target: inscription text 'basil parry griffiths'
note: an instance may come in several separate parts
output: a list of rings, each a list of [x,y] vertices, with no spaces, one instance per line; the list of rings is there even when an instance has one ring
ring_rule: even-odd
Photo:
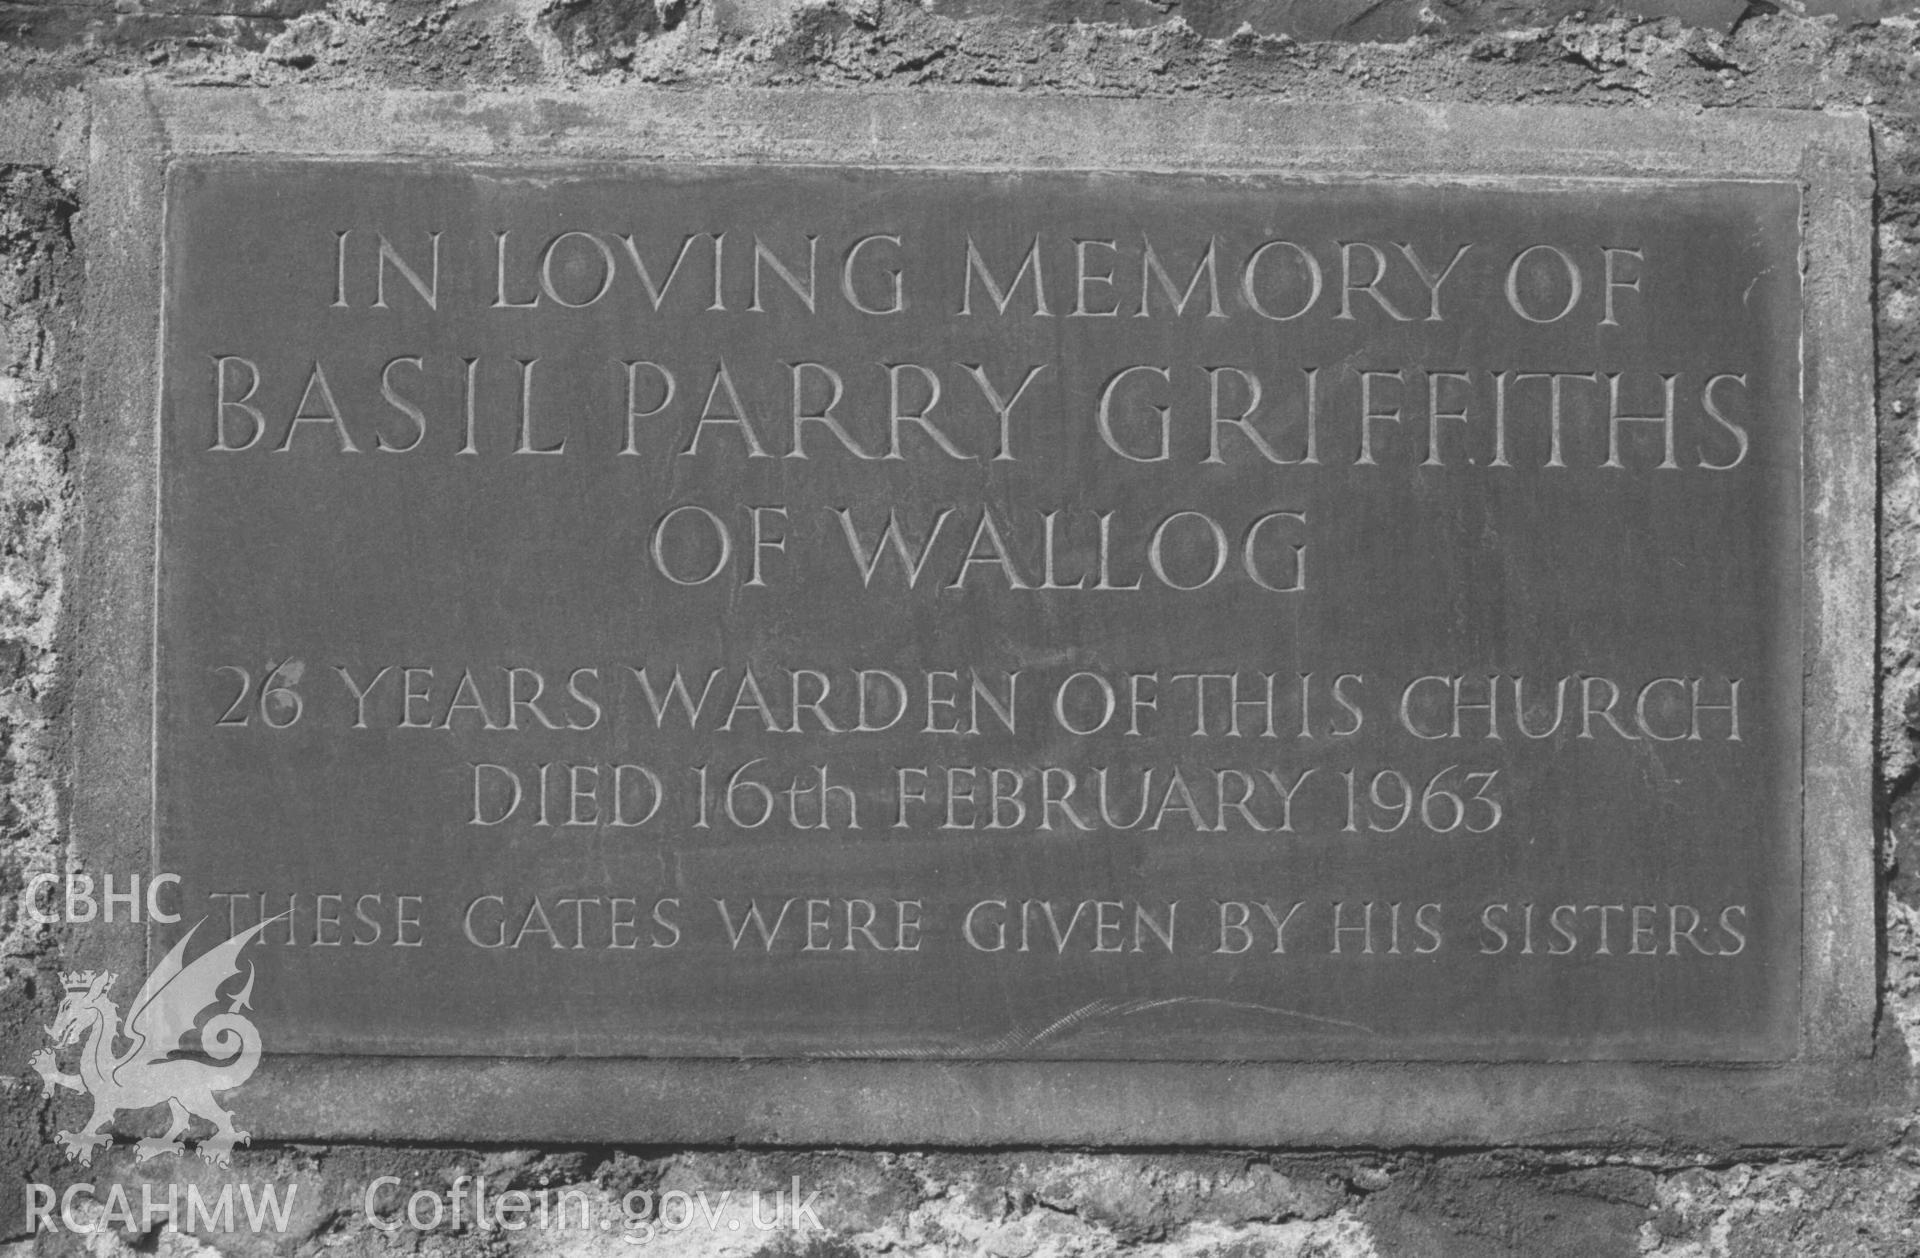
[[[676,1055],[1768,1058],[1788,1048],[1797,1013],[1800,399],[1796,192],[1785,185],[1489,186],[1130,175],[598,167],[523,170],[197,162],[173,171],[169,222],[158,751],[161,860],[230,932],[291,910],[263,939],[287,950],[276,1040],[298,1050]]]

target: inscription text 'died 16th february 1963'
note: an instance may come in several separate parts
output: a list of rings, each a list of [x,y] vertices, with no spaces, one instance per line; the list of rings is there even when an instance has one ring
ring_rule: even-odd
[[[1796,189],[1772,184],[1453,185],[1180,176],[615,166],[521,169],[204,160],[177,163],[169,178],[157,692],[159,864],[183,875],[184,921],[223,934],[290,910],[266,935],[275,975],[254,997],[280,1052],[906,1057],[1764,1059],[1789,1052],[1798,1018],[1801,434]]]

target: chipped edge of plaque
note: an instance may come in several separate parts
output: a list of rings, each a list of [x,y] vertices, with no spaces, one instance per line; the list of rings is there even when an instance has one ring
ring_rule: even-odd
[[[90,323],[78,464],[83,500],[66,643],[73,729],[69,827],[79,868],[151,868],[156,457],[165,167],[173,156],[570,161],[614,158],[907,167],[1155,170],[1491,181],[1525,178],[1796,181],[1802,189],[1805,634],[1801,1051],[1792,1061],[1759,1064],[1014,1062],[268,1057],[247,1094],[252,1126],[262,1137],[802,1144],[1568,1145],[1659,1140],[1704,1148],[1872,1141],[1883,1090],[1873,1049],[1878,1009],[1871,786],[1876,581],[1870,141],[1865,116],[1773,111],[1703,112],[1449,105],[1337,106],[1269,100],[1170,102],[959,92],[884,93],[806,90],[644,91],[542,95],[235,91],[111,83],[91,87],[83,220]],[[69,958],[137,972],[147,958],[136,931],[76,938]]]
[[[1803,721],[1803,959],[1801,1007],[1803,1054],[1809,1058],[1868,1055],[1878,1008],[1872,764],[1875,708],[1878,548],[1873,312],[1871,307],[1872,173],[1870,143],[1863,119],[1847,133],[1806,142],[1802,152],[1802,380],[1805,433],[1804,518],[1805,715]]]

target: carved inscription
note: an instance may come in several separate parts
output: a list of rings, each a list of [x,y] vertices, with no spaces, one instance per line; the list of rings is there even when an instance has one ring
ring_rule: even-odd
[[[264,1010],[284,1051],[1209,1058],[1766,1058],[1790,1048],[1799,954],[1800,404],[1796,195],[1776,185],[1480,186],[1129,175],[631,167],[420,169],[202,161],[172,172],[168,254],[156,750],[160,859],[219,932],[263,922],[289,969]]]

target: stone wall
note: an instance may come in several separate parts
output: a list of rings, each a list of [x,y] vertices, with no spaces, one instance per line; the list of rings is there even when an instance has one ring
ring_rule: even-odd
[[[36,120],[46,164],[0,166],[0,947],[0,1071],[0,1136],[0,1239],[24,1234],[18,1182],[70,1179],[50,1139],[55,1119],[26,1063],[58,1001],[63,933],[22,919],[18,893],[33,873],[62,867],[64,664],[87,611],[65,598],[62,572],[77,515],[71,459],[82,432],[77,388],[86,351],[76,220],[88,212],[80,87],[99,77],[349,92],[370,86],[450,89],[712,84],[1317,100],[1582,104],[1606,108],[1863,110],[1873,119],[1878,162],[1877,273],[1882,599],[1879,776],[1883,881],[1882,926],[1888,1065],[1907,1086],[1902,1044],[1920,1046],[1920,350],[1920,13],[1896,0],[1654,0],[1616,4],[1547,0],[438,0],[2,0],[0,80],[14,117]],[[944,1151],[253,1147],[221,1173],[194,1161],[135,1166],[123,1147],[90,1175],[101,1187],[193,1179],[205,1187],[277,1180],[297,1186],[285,1233],[200,1237],[134,1229],[13,1241],[25,1252],[388,1252],[473,1254],[708,1252],[814,1256],[865,1253],[1360,1255],[1887,1255],[1920,1253],[1920,1145],[1902,1120],[1865,1148],[1734,1150],[1656,1146],[1465,1151],[1261,1152]],[[615,1232],[377,1231],[362,1210],[364,1188],[380,1174],[444,1193],[464,1176],[485,1176],[492,1190],[576,1187],[609,1208],[631,1192],[733,1194],[717,1226],[667,1231],[637,1250]],[[797,1184],[812,1213],[783,1230],[727,1229],[757,1192],[764,1202]]]

